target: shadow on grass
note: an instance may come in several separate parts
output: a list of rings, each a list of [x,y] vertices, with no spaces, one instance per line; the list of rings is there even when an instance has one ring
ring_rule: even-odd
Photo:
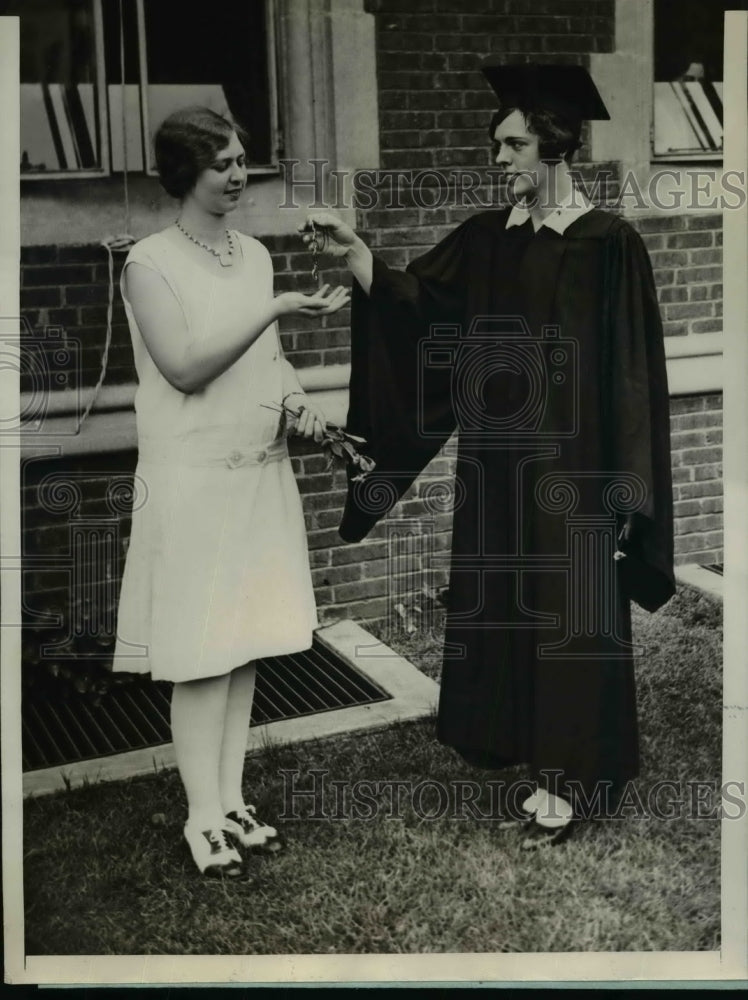
[[[295,745],[272,744],[246,763],[246,794],[263,817],[278,817],[288,848],[278,856],[253,858],[252,881],[227,884],[201,879],[182,840],[183,796],[177,774],[165,771],[129,781],[97,785],[28,801],[24,814],[27,954],[247,954],[707,950],[719,947],[719,824],[713,804],[700,819],[689,816],[688,794],[679,806],[671,795],[672,819],[632,816],[585,825],[566,845],[528,857],[520,851],[517,832],[497,830],[496,782],[523,776],[520,768],[489,774],[472,770],[453,752],[435,742],[432,720]],[[721,605],[686,587],[664,610],[652,616],[634,611],[635,639],[647,650],[637,664],[642,742],[642,776],[635,789],[645,807],[662,780],[719,786],[721,730]],[[425,635],[378,634],[432,676],[438,673],[440,627]],[[423,784],[429,778],[456,796],[458,784],[473,786],[476,808],[440,810],[434,785]],[[352,788],[365,779],[369,795],[354,808]]]

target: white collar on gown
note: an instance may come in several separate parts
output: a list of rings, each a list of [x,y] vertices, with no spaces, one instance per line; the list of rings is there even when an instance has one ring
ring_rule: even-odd
[[[540,227],[545,226],[562,235],[571,224],[591,210],[594,206],[587,199],[577,188],[573,188],[567,197],[559,202],[559,206],[543,220]],[[521,226],[530,219],[530,213],[524,202],[514,205],[511,211],[506,224],[506,229],[516,226]]]

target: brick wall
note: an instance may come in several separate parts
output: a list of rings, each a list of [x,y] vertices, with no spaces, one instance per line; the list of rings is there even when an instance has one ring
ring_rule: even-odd
[[[640,233],[649,252],[654,270],[666,336],[718,332],[722,330],[722,220],[719,214],[691,215],[669,215],[634,220],[633,224]]]
[[[20,301],[22,314],[44,354],[45,381],[50,389],[60,387],[60,376],[66,376],[71,386],[95,384],[98,377],[106,330],[109,277],[108,254],[102,246],[42,246],[24,247],[21,251],[21,286]],[[114,253],[115,284],[112,334],[107,380],[111,384],[133,381],[132,349],[118,286],[123,254]],[[62,339],[76,347],[64,360],[55,351],[55,337],[45,343],[44,331],[49,327],[60,328]],[[31,388],[31,373],[26,371],[21,384],[22,391]]]
[[[612,52],[614,44],[614,0],[366,0],[365,8],[375,15],[379,93],[381,158],[383,167],[425,167],[463,166],[486,162],[486,129],[490,112],[496,105],[477,65],[487,55],[502,56],[506,61],[589,62],[590,52]]]
[[[707,565],[723,561],[723,537],[722,430],[722,394],[678,397],[671,402],[671,432],[675,528],[676,563],[696,562]]]

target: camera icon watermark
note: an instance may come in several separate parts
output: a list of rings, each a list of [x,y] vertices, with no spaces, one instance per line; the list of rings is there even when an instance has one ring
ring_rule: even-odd
[[[429,377],[434,373],[449,373],[452,409],[462,441],[477,438],[486,443],[520,439],[557,440],[576,436],[579,431],[579,351],[576,339],[562,336],[559,326],[543,325],[540,337],[534,336],[522,315],[477,316],[466,331],[459,325],[433,325],[428,336],[419,343],[418,392],[418,433],[426,439],[437,435],[429,423]],[[553,414],[552,427],[545,425],[548,412]]]
[[[20,395],[17,411],[4,408],[0,412],[0,436],[18,433],[49,436],[68,436],[76,433],[75,427],[67,423],[52,421],[57,413],[79,414],[81,407],[82,346],[80,340],[69,336],[63,327],[52,325],[34,329],[26,317],[0,317],[0,369],[5,373],[16,373],[19,381]]]

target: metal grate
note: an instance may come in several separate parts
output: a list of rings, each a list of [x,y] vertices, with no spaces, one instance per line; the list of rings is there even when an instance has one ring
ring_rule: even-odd
[[[131,683],[114,688],[95,703],[83,696],[54,701],[28,694],[24,697],[22,710],[23,771],[30,771],[160,745],[170,741],[169,709],[171,684],[138,677]],[[315,638],[312,648],[302,653],[259,660],[251,726],[386,700],[392,696]]]

